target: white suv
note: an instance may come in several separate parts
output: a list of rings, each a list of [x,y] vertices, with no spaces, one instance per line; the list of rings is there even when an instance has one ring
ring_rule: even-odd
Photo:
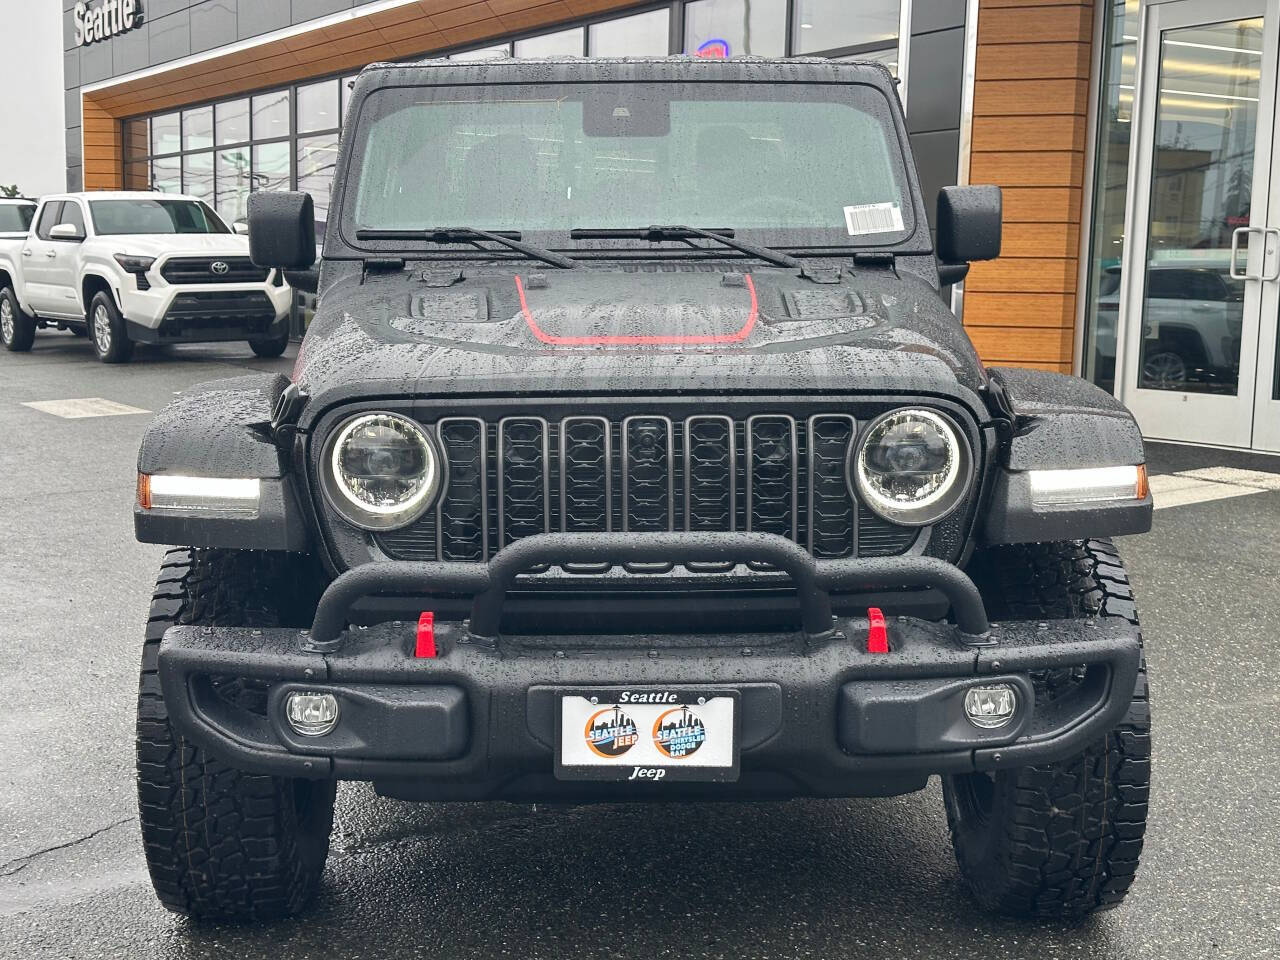
[[[105,362],[127,362],[136,342],[159,344],[246,340],[258,356],[279,356],[288,345],[292,292],[282,273],[253,266],[247,240],[230,229],[206,203],[194,197],[148,192],[94,192],[43,197],[27,236],[0,240],[0,319],[11,317],[3,326],[3,345],[10,350],[29,350],[36,329],[50,326],[88,333],[99,358]]]

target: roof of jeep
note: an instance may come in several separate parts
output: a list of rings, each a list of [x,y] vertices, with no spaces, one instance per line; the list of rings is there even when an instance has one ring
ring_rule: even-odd
[[[429,59],[407,63],[378,62],[363,69],[359,77],[365,82],[371,74],[389,74],[395,81],[444,82],[443,73],[451,74],[449,82],[492,80],[498,75],[526,76],[530,82],[637,80],[677,81],[687,79],[772,83],[781,82],[860,82],[891,89],[896,82],[884,65],[874,61],[839,62],[819,57],[771,58],[750,56],[710,59],[686,55],[658,57],[595,58],[573,56],[534,58],[497,57],[475,60]]]

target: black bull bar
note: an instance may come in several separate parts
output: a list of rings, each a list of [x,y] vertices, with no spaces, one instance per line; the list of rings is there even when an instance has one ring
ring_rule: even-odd
[[[978,645],[987,642],[990,627],[981,595],[971,579],[959,568],[940,559],[921,556],[817,560],[795,542],[774,534],[753,532],[677,533],[556,533],[535,535],[506,546],[486,563],[453,562],[375,561],[343,573],[330,584],[320,599],[305,647],[319,654],[340,650],[349,612],[357,601],[373,595],[442,592],[474,596],[467,628],[474,638],[493,639],[498,636],[504,599],[520,574],[545,564],[734,562],[768,564],[788,574],[797,591],[803,633],[812,641],[830,638],[835,627],[830,592],[917,588],[934,588],[948,599],[962,642]]]

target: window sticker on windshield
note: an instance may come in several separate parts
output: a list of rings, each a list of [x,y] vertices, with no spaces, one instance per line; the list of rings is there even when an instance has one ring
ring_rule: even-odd
[[[851,236],[877,233],[903,231],[904,227],[900,206],[896,201],[848,206],[843,207],[848,232]]]

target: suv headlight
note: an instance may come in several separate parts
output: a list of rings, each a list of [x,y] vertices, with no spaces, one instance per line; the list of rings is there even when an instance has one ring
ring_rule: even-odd
[[[360,415],[348,420],[332,433],[325,446],[321,470],[323,486],[333,507],[352,524],[368,530],[390,530],[410,524],[421,516],[433,503],[439,491],[441,474],[438,455],[430,438],[415,422],[397,414],[379,412]]]
[[[911,526],[922,526],[941,520],[961,503],[972,480],[972,460],[966,436],[946,417],[928,409],[907,408],[888,412],[872,422],[853,451],[851,475],[856,485],[856,493],[876,514],[894,523]]]

